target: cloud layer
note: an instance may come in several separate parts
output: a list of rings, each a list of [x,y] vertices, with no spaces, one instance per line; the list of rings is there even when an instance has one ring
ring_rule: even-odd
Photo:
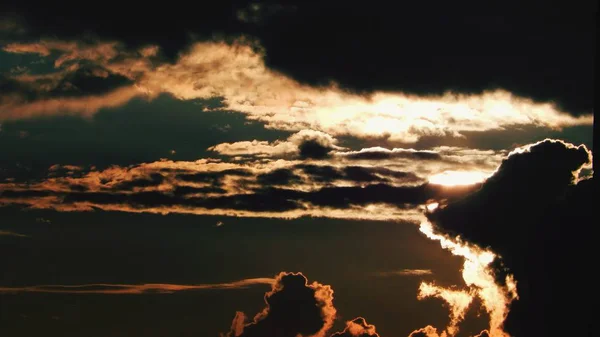
[[[245,113],[248,119],[259,121],[274,129],[296,131],[310,128],[336,136],[347,135],[364,138],[374,137],[413,144],[423,137],[463,137],[465,132],[494,130],[520,126],[539,126],[553,129],[577,125],[592,125],[592,115],[571,116],[550,103],[538,103],[503,90],[487,91],[480,94],[462,94],[449,92],[439,95],[415,95],[389,91],[380,91],[365,95],[352,94],[333,85],[313,88],[266,67],[263,55],[245,39],[231,44],[220,42],[199,42],[193,45],[173,63],[161,63],[156,56],[160,46],[141,48],[133,52],[125,49],[117,42],[84,43],[75,41],[43,40],[38,42],[14,43],[4,46],[4,51],[11,53],[33,53],[47,58],[53,53],[59,54],[54,62],[57,71],[48,75],[36,75],[20,74],[11,76],[3,81],[12,87],[28,89],[13,90],[1,98],[0,119],[26,118],[52,114],[75,113],[89,115],[100,109],[118,106],[137,96],[152,98],[162,93],[168,93],[182,100],[222,97],[226,109]],[[114,82],[120,77],[122,87],[114,85],[112,90],[99,89]],[[93,64],[95,71],[84,70],[88,63]],[[71,97],[69,91],[81,92],[79,97]],[[36,94],[28,97],[22,93],[28,91]],[[234,149],[223,146],[221,150]],[[280,146],[278,151],[286,151]]]
[[[0,203],[15,204],[36,208],[50,208],[67,211],[102,209],[135,212],[211,214],[292,218],[302,216],[323,216],[347,218],[400,219],[410,220],[420,213],[423,205],[432,199],[439,200],[456,198],[477,188],[477,184],[461,186],[445,186],[428,182],[428,178],[452,170],[475,170],[479,172],[492,172],[502,157],[502,153],[494,153],[481,160],[482,153],[459,148],[424,150],[371,148],[358,151],[349,151],[336,145],[337,139],[318,131],[304,130],[277,144],[288,144],[293,151],[283,152],[258,153],[251,148],[243,148],[244,158],[202,159],[193,162],[164,160],[125,167],[114,166],[101,170],[91,167],[81,167],[70,165],[54,165],[49,168],[45,179],[24,181],[8,178],[1,184]],[[277,145],[266,147],[270,150],[277,149]]]
[[[569,270],[586,270],[589,261],[586,257],[592,249],[594,238],[586,233],[593,222],[593,190],[594,178],[582,179],[579,175],[582,169],[591,165],[591,154],[584,145],[578,146],[556,140],[546,140],[513,150],[491,178],[485,182],[480,190],[461,200],[440,208],[428,215],[439,230],[460,235],[464,239],[482,246],[491,246],[502,258],[503,264],[493,264],[495,273],[500,285],[511,286],[506,279],[506,266],[519,282],[519,300],[512,305],[506,324],[507,332],[516,335],[565,335],[576,326],[584,329],[590,317],[587,313],[571,309],[581,307],[586,300],[570,291],[581,286],[581,280]],[[549,296],[553,298],[552,303],[545,300]],[[560,261],[567,263],[563,267]]]

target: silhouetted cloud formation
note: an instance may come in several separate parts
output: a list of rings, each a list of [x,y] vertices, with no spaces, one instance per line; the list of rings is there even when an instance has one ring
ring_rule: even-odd
[[[323,337],[331,327],[335,318],[336,310],[333,304],[333,291],[330,286],[325,285],[315,282],[309,284],[307,278],[301,273],[292,273],[282,272],[276,278],[271,291],[265,294],[266,307],[249,323],[245,323],[247,317],[242,313],[237,313],[232,324],[232,330],[225,336],[232,337],[287,337],[308,336]]]
[[[268,66],[304,83],[326,86],[332,79],[350,91],[367,92],[378,90],[402,91],[421,94],[453,90],[464,93],[478,92],[499,87],[540,100],[556,100],[570,112],[588,112],[592,110],[594,54],[594,16],[598,5],[593,1],[576,2],[559,1],[551,7],[517,1],[506,1],[499,5],[470,1],[435,5],[394,3],[387,1],[375,1],[366,6],[362,4],[338,6],[336,2],[316,2],[286,1],[284,6],[279,4],[235,0],[204,5],[202,11],[182,11],[180,6],[163,6],[148,9],[143,16],[137,15],[137,8],[128,9],[109,2],[90,11],[82,12],[73,5],[25,1],[2,3],[0,12],[17,14],[2,21],[2,32],[5,37],[25,41],[51,35],[63,39],[75,39],[91,33],[103,40],[120,40],[131,51],[147,45],[161,46],[161,55],[171,62],[194,41],[189,34],[198,39],[210,39],[217,34],[226,38],[242,35],[257,37],[266,50]],[[564,24],[557,26],[555,22],[558,15]]]
[[[514,150],[502,163],[495,174],[485,182],[480,190],[429,215],[430,219],[442,229],[460,235],[465,239],[481,246],[489,246],[502,257],[502,262],[513,273],[518,283],[519,300],[514,302],[505,325],[507,331],[516,336],[536,335],[543,336],[568,336],[573,328],[586,330],[592,320],[591,312],[572,309],[585,307],[588,299],[572,293],[573,289],[582,289],[585,278],[574,277],[569,270],[589,270],[589,257],[595,244],[593,235],[589,233],[593,220],[594,201],[593,190],[594,178],[579,180],[578,175],[580,168],[591,165],[591,154],[584,145],[576,146],[561,141],[549,139]],[[497,271],[500,282],[505,271],[499,264]]]

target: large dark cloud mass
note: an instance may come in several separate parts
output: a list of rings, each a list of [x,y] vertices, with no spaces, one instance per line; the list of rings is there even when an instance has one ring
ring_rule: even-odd
[[[316,2],[278,1],[275,7],[272,1],[247,2],[235,1],[203,3],[196,11],[175,3],[161,6],[146,6],[142,12],[138,6],[125,7],[110,0],[85,12],[72,2],[4,1],[0,10],[6,13],[4,35],[22,40],[50,36],[62,38],[80,38],[84,36],[98,36],[105,39],[124,41],[130,47],[158,44],[167,58],[173,60],[192,40],[243,34],[258,38],[266,51],[268,65],[304,82],[323,85],[333,80],[352,90],[365,91],[385,89],[427,94],[452,90],[463,92],[480,92],[486,89],[501,88],[542,101],[556,101],[570,113],[590,112],[593,105],[593,81],[596,1],[561,1],[551,4],[535,1],[518,1],[488,2],[470,1],[429,3],[376,1],[366,5],[335,1]]]
[[[312,336],[323,337],[326,331],[330,328],[335,318],[336,310],[333,304],[333,291],[329,286],[320,284],[316,282],[309,284],[305,276],[301,273],[291,273],[283,272],[278,275],[271,291],[265,295],[266,308],[260,313],[255,316],[252,322],[244,325],[245,317],[243,313],[238,312],[232,324],[232,328],[226,337],[283,337]]]
[[[519,300],[513,303],[506,325],[507,331],[515,336],[566,336],[577,330],[579,335],[592,335],[592,313],[586,308],[595,289],[590,280],[593,265],[590,260],[596,239],[593,231],[594,197],[595,178],[583,180],[576,183],[574,174],[591,159],[586,148],[582,146],[577,147],[560,141],[546,140],[530,146],[523,151],[515,151],[505,159],[494,176],[488,180],[479,191],[432,214],[431,218],[439,227],[454,233],[460,233],[462,237],[483,246],[490,246],[501,256],[504,263],[514,275],[518,283]]]

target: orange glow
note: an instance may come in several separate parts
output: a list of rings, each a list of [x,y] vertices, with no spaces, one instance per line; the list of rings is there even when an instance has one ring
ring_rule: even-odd
[[[473,294],[479,298],[489,315],[489,333],[491,337],[506,337],[510,336],[503,330],[503,324],[508,314],[510,302],[518,298],[516,286],[516,282],[510,274],[506,278],[506,286],[502,286],[497,283],[494,272],[490,265],[497,256],[489,250],[463,242],[459,237],[453,238],[435,232],[434,227],[427,219],[423,219],[420,226],[420,231],[430,239],[440,242],[442,248],[449,250],[453,255],[460,256],[465,259],[462,271],[463,280]],[[466,302],[469,293],[456,292],[439,287],[432,287],[424,282],[421,286],[419,298],[434,296],[444,299],[452,308],[450,325],[445,329],[451,337],[457,330],[457,325],[463,318],[462,314],[470,302]]]
[[[59,285],[39,285],[19,287],[0,287],[0,294],[5,293],[21,293],[25,292],[36,293],[57,293],[80,294],[109,294],[113,295],[124,294],[164,293],[165,294],[180,291],[219,289],[239,289],[254,285],[264,284],[271,285],[275,284],[275,279],[271,278],[252,278],[226,283],[181,285],[183,284],[164,284],[160,283],[152,284],[101,284]]]
[[[439,185],[448,186],[452,186],[471,185],[483,182],[490,176],[490,174],[478,171],[445,171],[443,172],[429,177],[429,183]]]

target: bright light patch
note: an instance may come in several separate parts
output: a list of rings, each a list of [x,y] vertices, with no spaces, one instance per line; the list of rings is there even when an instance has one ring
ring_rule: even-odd
[[[428,178],[429,183],[439,185],[450,186],[471,185],[483,182],[490,176],[490,174],[478,171],[445,171],[443,172],[432,176]]]
[[[438,208],[439,204],[440,203],[435,202],[430,204],[429,204],[426,206],[428,211],[432,212],[433,211]]]

